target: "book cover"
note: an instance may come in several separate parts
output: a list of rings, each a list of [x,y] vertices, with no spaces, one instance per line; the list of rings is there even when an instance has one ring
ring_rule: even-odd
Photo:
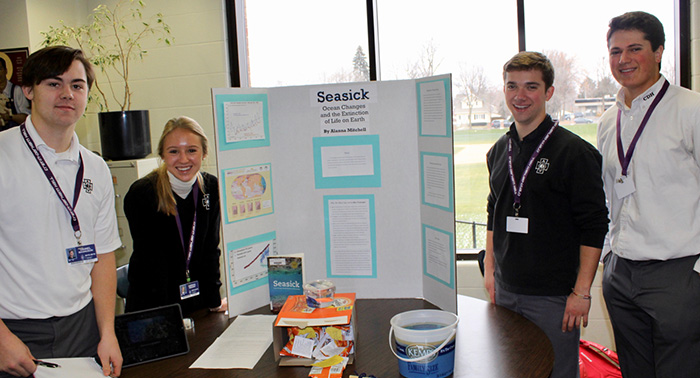
[[[304,328],[308,326],[319,326],[349,324],[351,319],[355,300],[355,293],[335,293],[335,305],[324,308],[312,308],[308,306],[304,295],[297,295],[288,297],[279,313],[275,322],[275,326],[286,327],[297,327]]]
[[[294,254],[296,255],[276,256],[267,256],[270,301],[270,307],[272,311],[276,312],[280,310],[290,295],[303,295],[304,272],[303,265],[303,254]]]

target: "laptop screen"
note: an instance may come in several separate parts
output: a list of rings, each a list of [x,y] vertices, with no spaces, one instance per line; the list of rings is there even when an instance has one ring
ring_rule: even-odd
[[[118,315],[115,319],[115,330],[124,361],[122,366],[126,367],[189,353],[189,347],[179,304],[173,304],[166,306]]]

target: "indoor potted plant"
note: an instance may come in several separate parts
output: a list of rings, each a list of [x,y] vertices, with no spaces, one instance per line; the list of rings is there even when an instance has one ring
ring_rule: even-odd
[[[91,62],[101,73],[98,81],[96,77],[89,99],[99,106],[100,137],[103,157],[114,160],[142,158],[151,153],[150,131],[148,110],[131,110],[130,66],[132,62],[142,60],[147,52],[140,44],[147,38],[155,38],[157,43],[171,44],[169,25],[164,22],[161,12],[145,19],[142,12],[145,6],[141,0],[118,0],[111,8],[103,4],[95,8],[90,15],[92,22],[81,26],[68,26],[62,20],[57,28],[50,26],[48,31],[42,33],[44,46],[59,45],[73,45],[83,51]]]

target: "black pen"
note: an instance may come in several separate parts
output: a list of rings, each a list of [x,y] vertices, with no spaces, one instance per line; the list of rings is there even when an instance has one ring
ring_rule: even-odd
[[[55,363],[39,360],[34,359],[33,362],[38,366],[42,366],[50,368],[60,368],[61,366]]]

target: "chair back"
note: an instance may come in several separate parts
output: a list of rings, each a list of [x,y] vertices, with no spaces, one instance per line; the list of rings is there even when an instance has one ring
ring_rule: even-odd
[[[129,286],[128,273],[129,264],[124,265],[117,268],[117,293],[120,297],[125,299],[127,295]]]

